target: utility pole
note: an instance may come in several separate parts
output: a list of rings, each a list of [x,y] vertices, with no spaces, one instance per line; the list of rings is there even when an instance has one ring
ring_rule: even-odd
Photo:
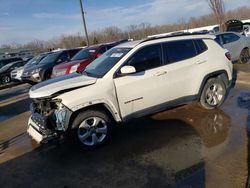
[[[87,29],[85,18],[85,12],[83,10],[83,5],[82,0],[79,0],[80,2],[81,13],[84,27],[86,39],[87,39],[87,46],[89,46],[89,41]]]

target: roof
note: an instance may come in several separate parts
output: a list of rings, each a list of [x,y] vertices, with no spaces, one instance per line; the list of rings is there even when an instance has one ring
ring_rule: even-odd
[[[127,42],[117,45],[116,47],[131,48],[133,48],[142,42],[144,40],[134,40],[136,41]]]
[[[183,33],[180,33],[176,34],[166,35],[162,35],[156,36],[158,35],[151,36],[143,40],[138,40],[130,42],[123,43],[117,46],[117,47],[128,48],[133,48],[142,43],[148,42],[152,41],[161,42],[162,40],[167,41],[191,39],[200,39],[202,38],[215,39],[215,36],[210,34],[201,34]]]

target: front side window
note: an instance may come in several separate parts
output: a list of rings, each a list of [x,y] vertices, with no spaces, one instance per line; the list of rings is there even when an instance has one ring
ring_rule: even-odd
[[[164,44],[164,52],[167,57],[166,56],[167,62],[168,63],[172,63],[180,61],[191,58],[197,55],[193,40],[182,40],[184,41],[179,41],[169,42]]]
[[[81,50],[79,49],[73,49],[75,50],[70,50],[69,53],[70,58],[71,58],[75,55]]]
[[[68,52],[65,52],[61,54],[58,59],[60,61],[58,62],[67,61],[69,59],[69,55]]]
[[[240,39],[240,37],[234,34],[230,33],[231,34],[225,34],[221,35],[222,37],[223,43],[226,44],[233,42],[234,42]]]
[[[146,71],[146,70],[158,67],[162,65],[162,60],[161,45],[159,44],[156,45],[148,46],[141,49],[137,52],[130,58],[126,64],[127,65],[129,65],[135,67],[136,71],[137,72]]]
[[[107,47],[103,47],[99,50],[98,54],[103,54],[107,51],[106,48]]]

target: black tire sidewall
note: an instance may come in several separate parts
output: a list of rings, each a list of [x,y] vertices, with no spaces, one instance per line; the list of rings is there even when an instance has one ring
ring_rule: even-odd
[[[73,136],[73,138],[83,149],[88,150],[92,150],[98,147],[102,146],[107,143],[110,139],[112,131],[113,123],[112,118],[106,113],[102,111],[90,110],[86,110],[88,111],[84,111],[79,114],[78,115],[74,120],[72,126],[71,132],[71,136]],[[105,139],[100,143],[96,145],[92,146],[85,145],[85,144],[80,141],[78,137],[78,128],[82,122],[86,119],[90,118],[91,117],[97,117],[101,118],[105,120],[107,124],[107,133]]]
[[[227,92],[226,89],[224,82],[219,78],[212,78],[208,80],[205,85],[202,92],[200,99],[200,103],[203,108],[208,109],[213,109],[218,107],[222,105],[223,103]],[[206,101],[206,95],[207,89],[213,85],[214,84],[216,83],[219,84],[222,86],[223,90],[223,97],[219,103],[220,104],[218,104],[214,106],[209,105]]]
[[[3,76],[2,79],[2,84],[7,84],[11,82],[11,81],[10,77],[6,75],[7,76]],[[9,82],[4,82],[5,78],[8,78],[9,80]]]
[[[249,50],[247,49],[243,49],[241,52],[240,57],[238,62],[240,63],[238,64],[246,64],[248,62],[242,62],[241,57],[243,53],[247,52],[249,57]],[[249,62],[250,57],[248,60]]]

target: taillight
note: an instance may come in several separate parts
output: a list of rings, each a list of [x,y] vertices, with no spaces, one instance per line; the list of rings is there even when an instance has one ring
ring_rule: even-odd
[[[231,55],[228,51],[225,55],[230,62],[231,60]]]

